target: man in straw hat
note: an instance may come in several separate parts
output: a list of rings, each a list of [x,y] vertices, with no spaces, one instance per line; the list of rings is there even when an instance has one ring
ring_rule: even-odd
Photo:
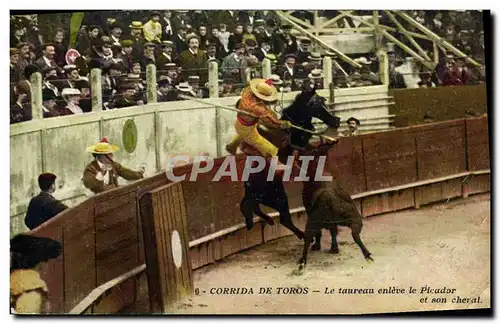
[[[63,99],[66,103],[66,107],[61,108],[59,112],[60,115],[62,116],[66,115],[81,114],[83,113],[83,111],[79,106],[79,102],[81,93],[78,89],[74,88],[66,88],[64,89],[63,89],[61,94]]]
[[[319,89],[323,89],[323,76],[324,78],[323,71],[320,69],[313,69],[308,75],[309,80],[304,84],[308,86],[311,88]]]
[[[32,198],[29,203],[25,219],[26,226],[31,230],[52,218],[64,210],[68,208],[67,206],[52,196],[52,195],[56,190],[55,180],[57,178],[55,174],[49,173],[43,173],[39,175],[38,180],[39,187],[41,191],[38,195]]]
[[[100,142],[87,148],[87,152],[93,154],[94,160],[87,165],[84,171],[82,180],[85,187],[95,193],[98,193],[119,187],[118,182],[118,177],[121,177],[127,180],[137,180],[143,178],[145,170],[142,167],[140,171],[133,171],[124,167],[113,160],[114,153],[119,150],[118,146],[110,144],[106,138],[103,138]]]
[[[276,156],[279,149],[259,134],[257,127],[260,122],[267,127],[272,128],[287,129],[291,127],[290,121],[280,121],[270,108],[271,104],[277,101],[278,97],[276,88],[272,85],[272,80],[258,79],[253,79],[248,87],[243,90],[241,98],[238,103],[237,108],[251,114],[238,113],[236,123],[235,121],[236,136],[231,143],[226,146],[226,150],[235,155],[240,142],[244,142],[257,150],[260,154],[266,158],[270,158]]]
[[[130,35],[129,39],[133,42],[132,45],[132,55],[134,58],[138,58],[142,56],[144,48],[144,43],[146,42],[143,35],[143,26],[142,22],[138,21],[132,21],[130,26],[129,24],[130,31]]]

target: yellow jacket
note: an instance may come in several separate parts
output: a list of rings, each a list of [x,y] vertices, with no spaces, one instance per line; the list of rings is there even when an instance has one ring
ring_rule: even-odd
[[[144,25],[143,29],[144,37],[148,42],[157,41],[161,42],[162,30],[162,25],[158,22],[154,22],[150,20]]]

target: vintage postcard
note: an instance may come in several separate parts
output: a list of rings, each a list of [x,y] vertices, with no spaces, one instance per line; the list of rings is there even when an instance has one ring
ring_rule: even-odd
[[[489,10],[202,10],[160,9],[156,10],[10,11],[10,313],[14,315],[116,315],[201,314],[278,315],[293,314],[354,315],[429,312],[452,315],[491,315],[491,180],[490,147],[491,74],[491,16]]]

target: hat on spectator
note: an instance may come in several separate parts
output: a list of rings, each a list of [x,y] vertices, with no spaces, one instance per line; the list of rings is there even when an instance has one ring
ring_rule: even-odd
[[[174,63],[166,63],[165,66],[167,69],[167,70],[172,69],[177,69],[177,65]]]
[[[19,43],[18,43],[16,47],[18,48],[16,49],[20,49],[26,46],[28,46],[29,48],[30,44],[26,42],[21,42]]]
[[[349,123],[351,121],[355,121],[355,122],[358,126],[360,125],[360,121],[354,117],[351,117],[347,119],[346,123]]]
[[[166,86],[170,85],[170,83],[166,77],[167,76],[160,76],[158,83],[157,82],[158,87],[168,87]]]
[[[39,187],[43,190],[49,188],[55,182],[56,178],[57,178],[55,174],[51,173],[43,173],[38,176],[38,181]]]
[[[30,269],[35,267],[42,262],[46,262],[49,260],[58,258],[62,251],[62,246],[60,242],[46,237],[40,237],[24,234],[19,234],[10,239],[10,246],[11,260],[12,262],[11,267],[16,268],[28,268]],[[42,290],[47,291],[46,285],[42,285]]]
[[[133,43],[133,41],[131,40],[126,39],[128,40],[122,40],[121,43],[122,47],[132,47]]]
[[[174,45],[172,41],[166,40],[167,41],[163,41],[161,45],[161,47],[173,47],[173,45]]]
[[[182,92],[188,93],[194,96],[196,95],[193,90],[191,86],[187,82],[183,82],[176,86],[176,90],[177,89]]]
[[[311,52],[309,56],[308,57],[309,60],[314,61],[320,61],[321,59],[321,54],[317,52]]]
[[[147,42],[144,44],[144,48],[156,47],[157,46],[153,43],[151,42]]]
[[[254,47],[258,45],[257,42],[253,39],[246,39],[245,41],[245,45],[252,47]]]
[[[99,42],[97,43],[98,45],[110,47],[111,45],[111,41],[110,37],[106,36],[102,36],[101,39],[100,45]]]
[[[207,50],[209,48],[216,47],[216,44],[214,43],[208,43],[206,46]]]
[[[18,54],[19,54],[19,50],[16,48],[10,48],[10,56],[12,56]]]
[[[308,38],[306,37],[302,37],[299,39],[301,44],[310,44],[311,42],[312,41]]]
[[[296,59],[296,55],[293,53],[289,53],[284,56],[285,61],[286,59],[291,58]]]
[[[150,15],[149,16],[150,19],[155,16],[160,16],[161,18],[161,14],[157,11],[152,11]]]
[[[308,78],[311,79],[319,79],[324,77],[322,69],[314,69],[308,74]]]
[[[50,67],[46,67],[42,72],[42,74],[44,77],[52,71],[57,71],[56,67],[52,66]]]
[[[371,64],[371,60],[370,62],[366,57],[362,57],[354,59],[354,62],[364,65],[369,65]]]
[[[254,21],[254,24],[257,28],[257,26],[264,26],[265,24],[265,20],[263,19],[258,19]]]
[[[109,27],[110,30],[117,29],[123,29],[121,25],[117,22],[116,21],[112,23]]]
[[[69,96],[79,96],[81,94],[80,90],[73,88],[64,88],[62,91],[61,95],[62,97]]]
[[[283,82],[280,77],[280,76],[276,74],[272,74],[269,79],[272,81],[273,85],[279,85],[283,84]]]
[[[272,81],[268,81],[264,79],[253,79],[250,83],[250,88],[253,94],[260,99],[267,102],[272,102],[277,100],[277,92],[276,88],[272,85]]]
[[[240,49],[243,48],[243,44],[241,43],[236,43],[234,46],[234,50]]]
[[[196,38],[198,41],[199,39],[199,37],[194,33],[192,33],[186,36],[186,42],[189,43],[191,39]]]
[[[91,146],[87,147],[86,151],[89,153],[96,154],[107,154],[114,153],[120,149],[117,145],[113,145],[109,143],[107,138],[105,137],[103,138],[102,138],[100,142]]]
[[[66,73],[70,73],[74,70],[78,70],[77,69],[76,65],[72,65],[72,64],[70,65],[66,65],[65,64],[64,69]]]
[[[80,79],[75,82],[75,88],[79,89],[80,91],[85,88],[86,88],[90,89],[90,85],[88,81],[89,80],[81,79]]]
[[[143,29],[143,25],[141,21],[132,21],[130,26],[129,24],[129,28],[134,29],[141,29],[141,30]]]
[[[188,78],[188,82],[190,83],[194,82],[198,82],[200,81],[200,77],[195,75],[196,76],[189,76]]]
[[[43,101],[56,100],[56,98],[57,98],[55,94],[52,90],[48,88],[44,88],[42,91],[42,99]]]

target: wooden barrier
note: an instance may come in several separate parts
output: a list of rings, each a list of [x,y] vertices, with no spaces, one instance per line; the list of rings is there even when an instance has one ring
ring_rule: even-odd
[[[148,280],[148,287],[150,302],[150,312],[155,313],[164,313],[172,302],[180,300],[193,292],[192,266],[189,251],[189,243],[187,227],[186,208],[181,183],[172,183],[149,192],[141,198],[141,209],[146,255],[146,260]]]
[[[389,95],[393,97],[395,104],[389,107],[389,114],[395,115],[394,126],[399,127],[405,127],[424,123],[424,117],[427,111],[436,122],[464,118],[469,116],[467,111],[473,111],[479,115],[487,113],[487,105],[486,84],[462,86],[445,86],[433,88],[401,89],[389,89]]]
[[[365,217],[407,208],[416,207],[430,203],[487,191],[490,187],[489,162],[488,119],[482,117],[423,125],[342,139],[329,153],[328,167],[351,193],[358,208]],[[164,173],[94,196],[77,206],[65,211],[31,232],[35,235],[50,237],[62,241],[64,251],[61,257],[42,266],[42,276],[48,283],[53,313],[68,312],[98,287],[106,285],[106,293],[90,307],[80,307],[93,314],[112,313],[134,302],[140,287],[137,276],[122,276],[145,264],[144,248],[154,246],[152,238],[143,237],[143,228],[149,227],[144,222],[148,214],[140,212],[139,198],[150,192],[154,193],[170,183]],[[217,261],[231,254],[282,236],[291,235],[290,231],[279,225],[277,213],[269,209],[278,224],[271,226],[255,225],[251,232],[246,230],[238,207],[244,190],[241,182],[230,182],[227,177],[218,182],[211,181],[223,159],[215,159],[216,169],[199,176],[197,182],[185,181],[182,186],[182,196],[186,205],[187,231],[191,267],[195,269]],[[302,229],[306,219],[301,200],[301,183],[285,183],[294,222]],[[190,164],[175,169],[174,174],[190,176]],[[118,278],[124,278],[116,288],[109,288],[107,284]],[[243,161],[239,155],[237,162],[239,176],[242,170]]]

